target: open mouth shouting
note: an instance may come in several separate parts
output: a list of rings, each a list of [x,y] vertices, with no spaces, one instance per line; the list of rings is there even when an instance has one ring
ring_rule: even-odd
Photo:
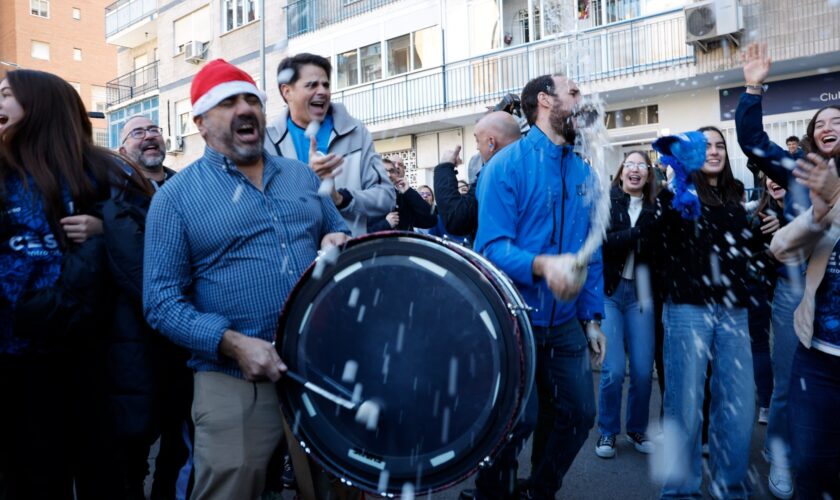
[[[242,143],[248,144],[259,143],[262,141],[261,132],[257,119],[253,117],[247,117],[243,118],[235,118],[233,125],[234,136]]]
[[[322,121],[327,112],[329,104],[329,100],[322,97],[314,97],[309,103],[309,112],[311,117],[320,121]]]
[[[838,135],[833,132],[829,132],[823,135],[819,135],[817,140],[821,150],[826,153],[831,153],[838,144]]]

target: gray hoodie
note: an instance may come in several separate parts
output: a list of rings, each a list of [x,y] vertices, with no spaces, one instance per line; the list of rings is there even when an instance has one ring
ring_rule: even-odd
[[[340,211],[354,237],[365,234],[367,230],[367,219],[385,216],[395,205],[395,192],[384,170],[380,156],[374,149],[372,137],[364,125],[350,115],[341,103],[330,103],[330,110],[333,120],[333,131],[330,137],[328,153],[334,153],[344,158],[340,173],[335,179],[335,189],[347,189],[352,196],[352,201]],[[297,158],[293,141],[287,129],[288,108],[284,108],[278,118],[267,127],[265,150],[270,154],[291,158]]]

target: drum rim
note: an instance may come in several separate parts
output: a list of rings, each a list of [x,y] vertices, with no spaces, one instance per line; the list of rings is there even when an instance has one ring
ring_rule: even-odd
[[[507,443],[511,432],[524,409],[531,391],[536,353],[533,343],[533,334],[527,316],[523,312],[527,307],[521,295],[510,280],[488,260],[476,252],[451,241],[422,234],[399,231],[385,231],[351,239],[346,246],[347,249],[385,238],[395,238],[399,241],[408,241],[439,249],[444,248],[486,279],[491,289],[495,291],[510,319],[511,343],[517,351],[518,363],[517,383],[514,387],[515,393],[508,411],[497,420],[505,422],[503,431],[487,441],[493,445],[483,460],[455,475],[452,479],[414,493],[420,495],[449,488],[467,479],[489,463]],[[296,430],[290,425],[294,437],[313,460],[348,484],[367,492],[378,495],[383,493],[361,482],[338,466],[335,458],[322,457],[308,446],[306,431]],[[280,352],[288,317],[293,308],[293,299],[300,296],[307,287],[318,261],[316,260],[303,273],[284,304],[275,334],[276,348]],[[282,410],[287,421],[291,424],[295,421],[295,408],[291,407],[282,384],[277,384]],[[525,361],[531,352],[531,366]],[[400,496],[390,491],[388,496]]]

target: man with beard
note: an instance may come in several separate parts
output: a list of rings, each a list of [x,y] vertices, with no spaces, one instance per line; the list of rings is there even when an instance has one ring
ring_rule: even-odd
[[[287,369],[272,344],[280,311],[295,282],[322,249],[343,244],[348,238],[348,229],[331,200],[318,196],[319,179],[304,163],[263,153],[265,96],[248,74],[219,58],[207,64],[194,78],[190,89],[194,120],[206,144],[205,155],[167,182],[153,198],[148,215],[144,265],[144,312],[150,325],[193,354],[188,366],[194,369],[195,477],[193,499],[256,499],[263,491],[267,464],[282,435],[282,417],[274,384]]]
[[[605,338],[600,329],[600,319],[603,315],[603,276],[600,249],[585,269],[585,277],[567,264],[580,249],[590,230],[591,193],[597,180],[590,168],[573,150],[575,131],[573,113],[582,98],[575,82],[561,75],[544,75],[527,83],[522,92],[522,108],[531,126],[528,135],[497,153],[482,170],[477,191],[479,221],[475,247],[504,271],[513,281],[530,307],[537,352],[535,390],[509,444],[497,457],[492,467],[481,471],[476,481],[476,498],[517,498],[516,456],[521,444],[536,424],[538,436],[534,441],[529,492],[533,498],[553,498],[574,458],[585,441],[594,421],[595,407],[592,376],[587,350],[599,364],[605,353]]]
[[[122,140],[119,153],[129,159],[142,168],[145,175],[157,189],[176,172],[162,165],[166,157],[165,146],[162,134],[162,129],[144,115],[136,115],[129,118],[125,123],[121,134]]]
[[[387,179],[380,156],[374,149],[372,137],[362,122],[351,116],[341,103],[331,103],[330,78],[332,64],[325,58],[316,54],[304,53],[285,58],[278,66],[277,75],[280,94],[287,106],[267,130],[266,150],[271,154],[297,159],[308,164],[322,180],[332,180],[331,188],[327,192],[355,237],[366,233],[369,219],[384,217],[395,205],[395,193]]]
[[[113,323],[106,341],[107,397],[110,439],[114,455],[109,462],[117,472],[108,475],[115,481],[114,488],[125,498],[143,498],[144,482],[149,470],[149,451],[154,442],[160,437],[160,446],[155,462],[151,499],[172,498],[176,493],[179,476],[189,474],[188,460],[191,435],[192,371],[187,367],[188,353],[150,328],[142,314],[142,287],[143,239],[148,200],[136,200],[120,195],[106,201],[102,210],[105,240],[109,256],[108,263],[114,282]],[[165,147],[160,127],[143,115],[135,115],[126,120],[121,135],[120,154],[135,163],[157,190],[176,172],[163,166]],[[181,483],[182,492],[188,486]]]

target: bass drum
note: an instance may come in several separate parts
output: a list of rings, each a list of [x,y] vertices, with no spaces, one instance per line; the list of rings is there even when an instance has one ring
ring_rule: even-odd
[[[356,404],[350,410],[286,378],[277,386],[284,413],[302,448],[320,465],[347,484],[378,495],[393,496],[406,492],[427,493],[456,484],[490,462],[507,440],[533,385],[535,349],[526,305],[508,278],[479,254],[451,242],[415,233],[383,232],[351,240],[330,265],[323,255],[306,271],[290,295],[280,318],[276,342],[279,353],[289,368],[315,384]]]

